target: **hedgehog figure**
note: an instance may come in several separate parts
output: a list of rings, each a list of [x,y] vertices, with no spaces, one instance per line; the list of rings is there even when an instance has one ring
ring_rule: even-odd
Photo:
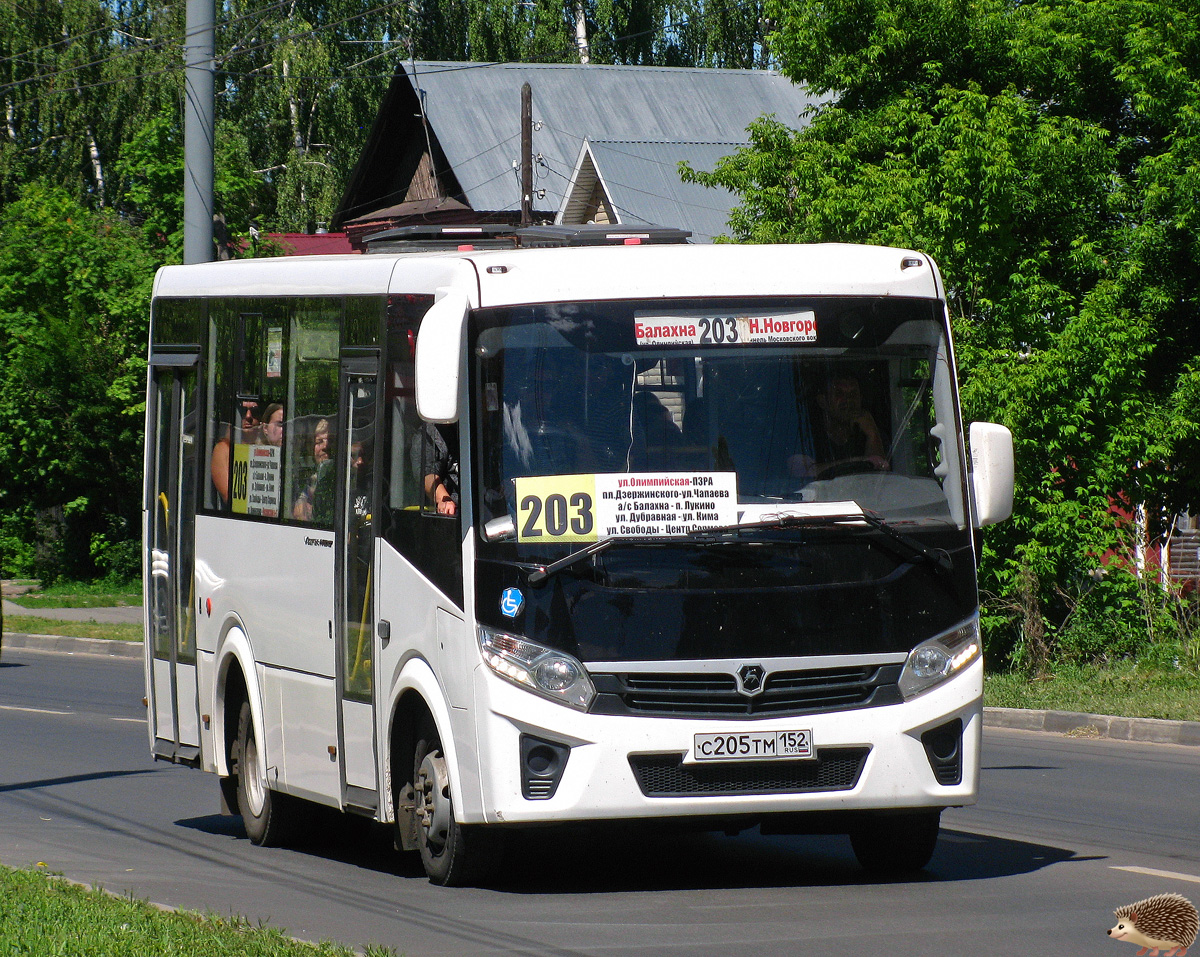
[[[1117,924],[1106,933],[1115,939],[1128,941],[1142,948],[1137,953],[1137,957],[1158,957],[1160,950],[1168,957],[1185,957],[1188,948],[1195,941],[1200,923],[1196,907],[1190,901],[1178,894],[1170,893],[1155,896],[1117,909],[1114,913],[1118,920]]]

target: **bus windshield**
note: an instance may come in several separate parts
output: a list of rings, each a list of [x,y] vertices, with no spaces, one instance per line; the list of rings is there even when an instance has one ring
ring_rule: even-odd
[[[778,513],[799,514],[841,502],[847,511],[871,510],[891,522],[964,527],[964,508],[955,396],[941,305],[928,300],[842,298],[796,301],[570,303],[476,311],[473,321],[482,523],[510,517],[522,549],[626,534],[634,524],[643,537],[667,537],[712,523],[749,524]],[[619,502],[630,489],[646,489],[619,519],[613,503],[596,502],[597,515],[583,513],[566,493],[560,516],[522,514],[522,487],[557,476],[596,476],[597,498]],[[670,492],[676,482],[704,488],[688,494],[718,496],[714,508]]]

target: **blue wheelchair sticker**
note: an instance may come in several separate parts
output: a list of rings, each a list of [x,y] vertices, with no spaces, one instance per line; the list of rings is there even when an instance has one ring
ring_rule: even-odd
[[[524,603],[524,597],[522,592],[517,587],[509,587],[504,590],[501,596],[500,603],[501,612],[507,617],[514,618],[522,611]]]

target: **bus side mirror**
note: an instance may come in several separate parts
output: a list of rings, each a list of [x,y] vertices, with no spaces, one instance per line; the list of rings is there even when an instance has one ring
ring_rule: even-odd
[[[457,289],[438,289],[439,297],[423,317],[417,337],[415,362],[417,411],[421,418],[430,422],[446,424],[459,420],[459,374],[464,321],[469,308],[469,302],[465,294]]]
[[[994,423],[976,422],[970,425],[969,431],[972,466],[972,481],[975,504],[975,527],[979,528],[1005,520],[1012,514],[1014,491],[1014,463],[1012,435],[1008,428]]]

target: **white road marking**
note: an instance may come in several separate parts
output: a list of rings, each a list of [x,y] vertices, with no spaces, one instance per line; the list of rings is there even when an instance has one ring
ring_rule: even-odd
[[[1196,883],[1200,883],[1200,876],[1162,870],[1137,866],[1110,866],[1110,868],[1124,871],[1163,878],[1181,880]]]
[[[0,710],[16,711],[20,712],[46,714],[59,715],[70,715],[74,712],[61,711],[46,709],[33,708],[14,706],[0,705]]]
[[[0,710],[39,714],[66,716],[73,716],[77,714],[76,712],[6,705],[0,705]],[[134,723],[145,725],[146,718],[111,717],[111,721]]]

